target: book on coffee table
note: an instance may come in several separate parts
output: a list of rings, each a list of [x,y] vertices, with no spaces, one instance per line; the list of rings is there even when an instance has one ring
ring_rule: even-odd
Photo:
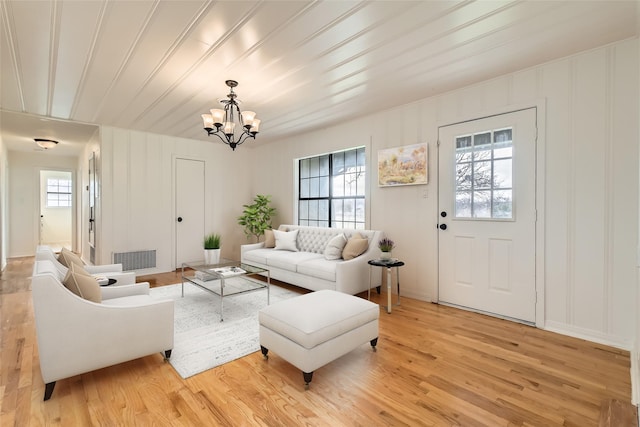
[[[208,271],[214,272],[226,278],[240,275],[248,273],[243,269],[239,267],[229,266],[227,267],[222,267],[210,269]],[[202,271],[195,271],[195,278],[202,281],[207,281],[214,280],[217,278],[215,275]]]

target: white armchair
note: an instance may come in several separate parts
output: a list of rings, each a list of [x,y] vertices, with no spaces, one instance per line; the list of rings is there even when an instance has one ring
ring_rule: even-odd
[[[121,264],[87,265],[86,263],[83,267],[87,272],[95,276],[101,276],[113,279],[115,279],[118,285],[125,285],[134,284],[136,281],[136,277],[135,272],[124,272]],[[39,245],[36,249],[35,260],[40,261],[47,260],[52,262],[56,269],[59,280],[62,281],[67,273],[68,268],[60,262],[51,248],[45,245]]]
[[[35,264],[46,264],[39,268],[35,265],[32,280],[32,291],[41,374],[45,384],[44,401],[52,396],[56,381],[62,379],[163,351],[166,359],[170,357],[174,338],[174,306],[172,300],[158,300],[149,296],[149,283],[100,288],[103,302],[95,303],[84,299],[69,291],[56,276],[50,272],[36,273],[52,269],[49,261],[36,261]]]

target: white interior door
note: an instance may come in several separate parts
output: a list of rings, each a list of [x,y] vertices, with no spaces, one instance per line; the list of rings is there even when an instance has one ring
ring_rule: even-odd
[[[203,261],[204,257],[203,244],[205,224],[205,165],[204,161],[177,158],[175,162],[176,172],[175,192],[176,234],[176,268],[180,268],[183,262],[196,262]]]
[[[439,259],[439,301],[528,322],[535,322],[536,295],[535,291],[536,163],[536,108],[514,112],[443,127],[439,129]]]

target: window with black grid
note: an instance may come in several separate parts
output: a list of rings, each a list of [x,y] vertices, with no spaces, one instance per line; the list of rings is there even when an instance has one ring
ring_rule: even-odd
[[[361,147],[344,151],[307,158],[299,160],[299,170],[298,224],[303,225],[338,228],[350,228],[365,229],[365,187],[366,167],[365,148]]]

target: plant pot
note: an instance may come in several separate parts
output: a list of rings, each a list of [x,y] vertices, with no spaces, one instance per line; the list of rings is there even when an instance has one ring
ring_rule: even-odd
[[[205,264],[211,265],[216,264],[218,264],[220,259],[220,249],[205,249],[204,252],[205,260]]]
[[[381,252],[381,254],[380,259],[385,260],[390,260],[391,258],[391,252]]]

